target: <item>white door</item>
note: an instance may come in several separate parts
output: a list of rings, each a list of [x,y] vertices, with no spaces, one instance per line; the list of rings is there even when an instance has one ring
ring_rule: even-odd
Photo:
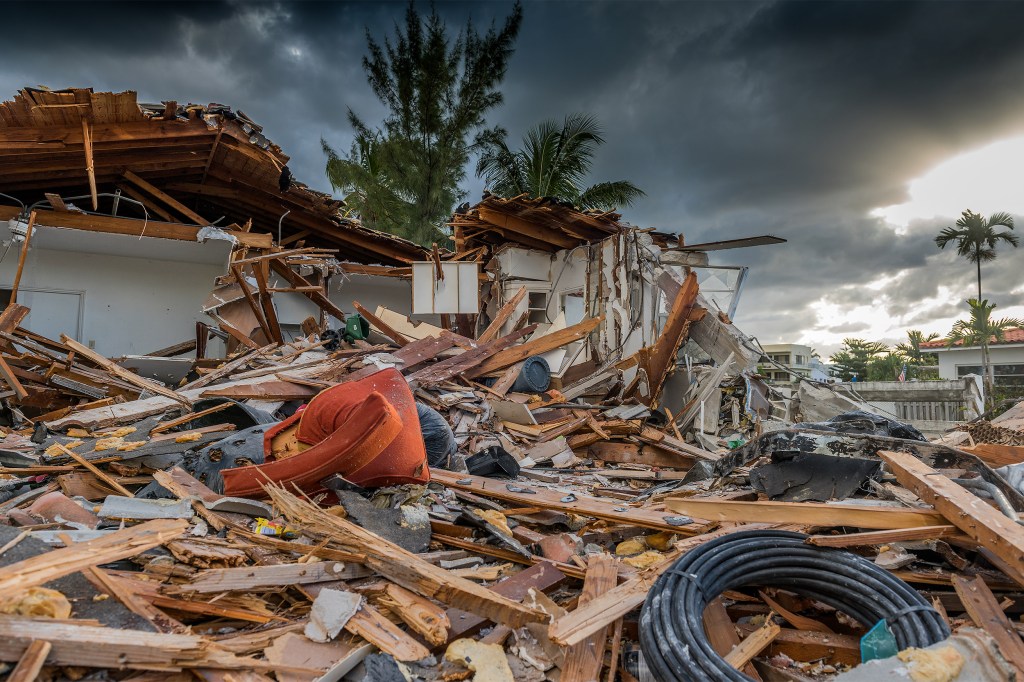
[[[24,328],[51,339],[59,341],[62,333],[76,340],[81,341],[81,325],[83,298],[83,292],[27,290],[23,289],[18,292],[18,302],[30,308],[30,312],[21,324]]]

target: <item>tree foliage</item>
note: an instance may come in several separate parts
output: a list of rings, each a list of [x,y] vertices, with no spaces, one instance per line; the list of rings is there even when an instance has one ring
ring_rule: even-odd
[[[966,209],[953,227],[947,226],[934,238],[938,248],[942,249],[955,242],[958,255],[975,264],[977,268],[978,300],[982,299],[981,274],[981,263],[995,260],[997,256],[996,248],[999,243],[1007,243],[1017,248],[1019,242],[1019,236],[1013,233],[1014,223],[1012,216],[1005,212],[992,213],[989,218]],[[998,231],[996,227],[1004,227],[1009,229]]]
[[[994,396],[994,374],[989,353],[989,345],[993,342],[1002,342],[1005,338],[1005,332],[1010,329],[1024,327],[1024,320],[1013,318],[992,319],[991,313],[998,306],[983,299],[970,299],[966,302],[970,308],[969,319],[956,321],[946,339],[947,345],[952,346],[959,343],[966,347],[975,346],[981,348],[982,356],[983,377],[987,399],[991,403]]]
[[[389,110],[380,127],[372,128],[351,110],[347,114],[356,138],[348,154],[339,154],[325,141],[321,141],[327,157],[327,176],[336,190],[343,191],[352,211],[368,225],[427,244],[445,237],[444,223],[464,193],[459,189],[471,152],[485,140],[505,134],[498,128],[485,130],[485,114],[504,100],[498,87],[504,76],[522,20],[522,9],[518,2],[499,30],[494,24],[482,35],[469,22],[452,41],[445,23],[433,8],[430,15],[422,18],[411,1],[406,12],[404,27],[396,26],[393,36],[380,44],[367,31],[368,53],[362,63],[374,94]]]
[[[920,330],[912,329],[907,331],[908,341],[897,345],[896,350],[904,356],[908,362],[914,365],[935,365],[939,363],[936,354],[921,349],[922,344],[936,340],[940,338],[939,333],[932,333],[926,336]]]
[[[830,357],[831,362],[835,365],[835,369],[843,381],[850,381],[855,376],[862,381],[868,379],[868,363],[876,357],[889,352],[889,347],[880,342],[867,341],[863,339],[851,338],[845,338],[841,349]]]
[[[477,175],[483,178],[489,190],[497,195],[509,197],[527,194],[532,197],[551,197],[570,202],[581,209],[595,208],[607,210],[630,205],[645,194],[640,188],[625,180],[598,183],[587,187],[586,183],[597,148],[604,142],[601,128],[595,117],[578,113],[567,116],[560,126],[555,120],[545,120],[529,130],[523,139],[523,147],[513,152],[506,143],[504,131],[485,137],[477,168]]]

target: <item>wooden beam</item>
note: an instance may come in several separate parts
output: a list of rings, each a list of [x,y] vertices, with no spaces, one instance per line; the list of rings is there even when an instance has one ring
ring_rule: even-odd
[[[564,663],[561,667],[561,682],[590,682],[598,679],[604,662],[604,655],[610,627],[606,626],[579,643],[566,649]],[[588,564],[582,592],[579,598],[579,604],[584,605],[617,585],[617,559],[607,554],[599,554],[591,557]]]
[[[49,212],[39,221],[41,225],[115,234],[120,234],[196,242],[199,228],[193,226],[132,218],[124,218],[77,213],[69,212]],[[239,244],[251,248],[269,248],[272,244],[272,235],[264,233],[249,233],[235,232],[231,234]],[[0,206],[0,220],[9,220],[17,216],[20,211],[17,207]]]
[[[124,174],[125,179],[160,200],[176,212],[199,226],[206,226],[210,224],[207,220],[193,211],[183,204],[166,193],[140,177],[130,170],[125,169]]]
[[[691,271],[683,282],[678,282],[676,272],[666,269],[658,280],[671,280],[673,284],[679,285],[660,335],[653,345],[638,352],[640,366],[647,376],[648,393],[641,398],[646,405],[653,405],[659,397],[666,378],[674,368],[679,349],[688,336],[688,331],[695,314],[694,304],[698,289],[696,273]]]
[[[85,154],[86,165],[86,169],[90,190],[93,211],[98,211],[98,199],[96,177],[94,165],[92,135],[91,127],[84,117],[81,122],[82,124],[83,142]]]
[[[709,644],[720,656],[725,657],[739,645],[741,641],[736,631],[735,625],[730,618],[721,597],[717,597],[708,603],[702,617]],[[743,673],[755,680],[760,682],[761,678],[752,665],[748,665],[741,669]]]
[[[932,511],[831,504],[762,501],[748,502],[729,500],[678,498],[669,498],[664,501],[667,508],[674,512],[713,521],[784,523],[793,523],[817,526],[845,526],[874,529],[899,529],[941,525],[944,520],[940,514]]]
[[[979,576],[969,577],[955,573],[952,577],[954,587],[965,609],[976,625],[984,630],[995,640],[1002,654],[1018,671],[1018,675],[1024,675],[1024,642],[989,588]]]
[[[477,209],[477,214],[481,220],[508,231],[523,235],[533,240],[562,249],[569,248],[579,245],[580,240],[569,237],[547,226],[518,217],[502,213],[480,205]]]
[[[482,343],[492,340],[497,337],[504,325],[514,313],[516,309],[526,296],[528,291],[524,285],[501,307],[486,329],[480,334],[477,340]]]
[[[264,316],[263,310],[252,291],[247,281],[242,268],[235,263],[231,263],[231,269],[235,276],[237,283],[253,313],[256,320],[268,341],[275,342],[281,342],[272,338],[270,326]]]
[[[7,678],[7,682],[35,682],[52,648],[52,643],[45,640],[32,640],[14,669]]]
[[[604,316],[587,319],[577,324],[537,338],[533,338],[524,343],[500,352],[489,358],[479,365],[466,372],[466,378],[474,378],[492,372],[502,370],[531,356],[542,354],[584,338],[602,323]]]
[[[260,301],[265,319],[270,331],[268,340],[278,343],[283,343],[283,338],[272,295],[269,291],[269,269],[266,261],[251,265],[260,293]]]
[[[923,501],[930,504],[951,523],[1003,561],[1013,580],[1024,586],[1024,528],[981,499],[910,454],[879,450],[879,454],[896,476],[899,483],[916,494]]]
[[[190,405],[189,401],[178,393],[128,370],[64,334],[61,334],[61,342],[82,357],[110,373],[139,388],[157,394],[188,406]]]
[[[0,375],[8,385],[14,392],[17,399],[21,400],[28,397],[28,393],[2,355],[0,355]]]
[[[887,544],[891,543],[918,540],[952,538],[959,539],[967,537],[954,525],[941,525],[939,526],[928,526],[908,529],[886,530],[846,534],[826,535],[813,535],[807,538],[806,542],[811,545],[830,547],[851,547]]]
[[[375,315],[369,311],[356,301],[353,301],[353,306],[357,312],[370,322],[371,325],[384,335],[390,339],[396,344],[401,347],[406,345],[410,342],[406,337]]]
[[[762,652],[781,632],[780,626],[773,621],[769,615],[768,620],[759,628],[750,634],[736,647],[729,652],[724,658],[735,670],[742,670],[754,658]]]
[[[574,493],[572,501],[564,502],[565,493],[540,489],[522,488],[531,492],[514,492],[510,490],[507,481],[486,478],[435,469],[431,469],[431,478],[450,488],[526,506],[532,506],[602,519],[618,523],[627,524],[685,535],[695,535],[702,530],[703,524],[675,525],[665,520],[673,518],[673,514],[643,508],[623,506],[614,502]]]
[[[33,230],[37,215],[36,211],[32,211],[30,214],[25,237],[21,247],[17,268],[13,283],[9,300],[9,304],[15,304],[17,301],[17,296]]]
[[[125,194],[129,197],[141,203],[147,211],[154,214],[165,221],[173,223],[180,222],[176,218],[149,198],[126,183],[118,183],[116,186]]]

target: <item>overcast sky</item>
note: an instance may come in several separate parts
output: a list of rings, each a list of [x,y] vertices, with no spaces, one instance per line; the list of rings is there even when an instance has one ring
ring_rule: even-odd
[[[974,290],[974,267],[936,249],[932,236],[966,207],[986,214],[1007,209],[1024,222],[1024,41],[1024,2],[621,2],[525,2],[524,23],[503,89],[506,102],[489,117],[509,130],[513,142],[540,119],[587,111],[602,120],[607,140],[596,162],[593,181],[629,179],[643,188],[648,196],[623,214],[630,223],[683,233],[688,243],[769,233],[789,239],[789,244],[718,253],[715,261],[751,266],[735,322],[765,343],[803,341],[827,355],[848,335],[894,342],[911,327],[946,333]],[[297,179],[327,192],[320,138],[345,151],[352,138],[344,113],[349,107],[370,123],[382,115],[362,72],[366,28],[381,39],[404,14],[405,3],[238,2],[56,3],[4,3],[6,31],[0,45],[0,94],[8,98],[24,85],[138,90],[142,101],[219,102],[244,111],[289,155]],[[1023,254],[1005,250],[983,272],[986,296],[1000,305],[997,314],[1024,316]],[[471,17],[479,26],[505,17],[512,3],[436,3],[453,31]],[[473,178],[466,185],[469,200],[478,200],[483,185]]]

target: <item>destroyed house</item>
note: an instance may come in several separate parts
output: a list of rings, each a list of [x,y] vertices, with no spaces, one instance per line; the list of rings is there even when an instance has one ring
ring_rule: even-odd
[[[200,312],[215,280],[229,272],[228,259],[273,246],[305,247],[304,253],[330,254],[356,271],[350,276],[339,266],[334,273],[304,267],[309,286],[323,286],[326,297],[338,297],[343,279],[349,301],[367,291],[394,308],[407,309],[408,287],[393,278],[376,279],[374,266],[403,266],[425,257],[421,248],[401,238],[371,230],[343,216],[343,203],[298,183],[287,168],[288,157],[263,135],[260,125],[223,105],[142,104],[133,92],[111,93],[80,89],[54,91],[26,88],[0,107],[0,226],[4,252],[0,265],[0,299],[9,300],[19,271],[18,300],[32,310],[22,326],[53,339],[64,333],[108,355],[145,354],[193,337],[195,325],[211,321]],[[301,295],[279,298],[286,332],[298,333],[301,320],[318,310]],[[272,272],[269,283],[272,288],[290,287]],[[18,254],[27,238],[30,242],[22,263]],[[32,235],[27,237],[30,218],[34,212]]]

